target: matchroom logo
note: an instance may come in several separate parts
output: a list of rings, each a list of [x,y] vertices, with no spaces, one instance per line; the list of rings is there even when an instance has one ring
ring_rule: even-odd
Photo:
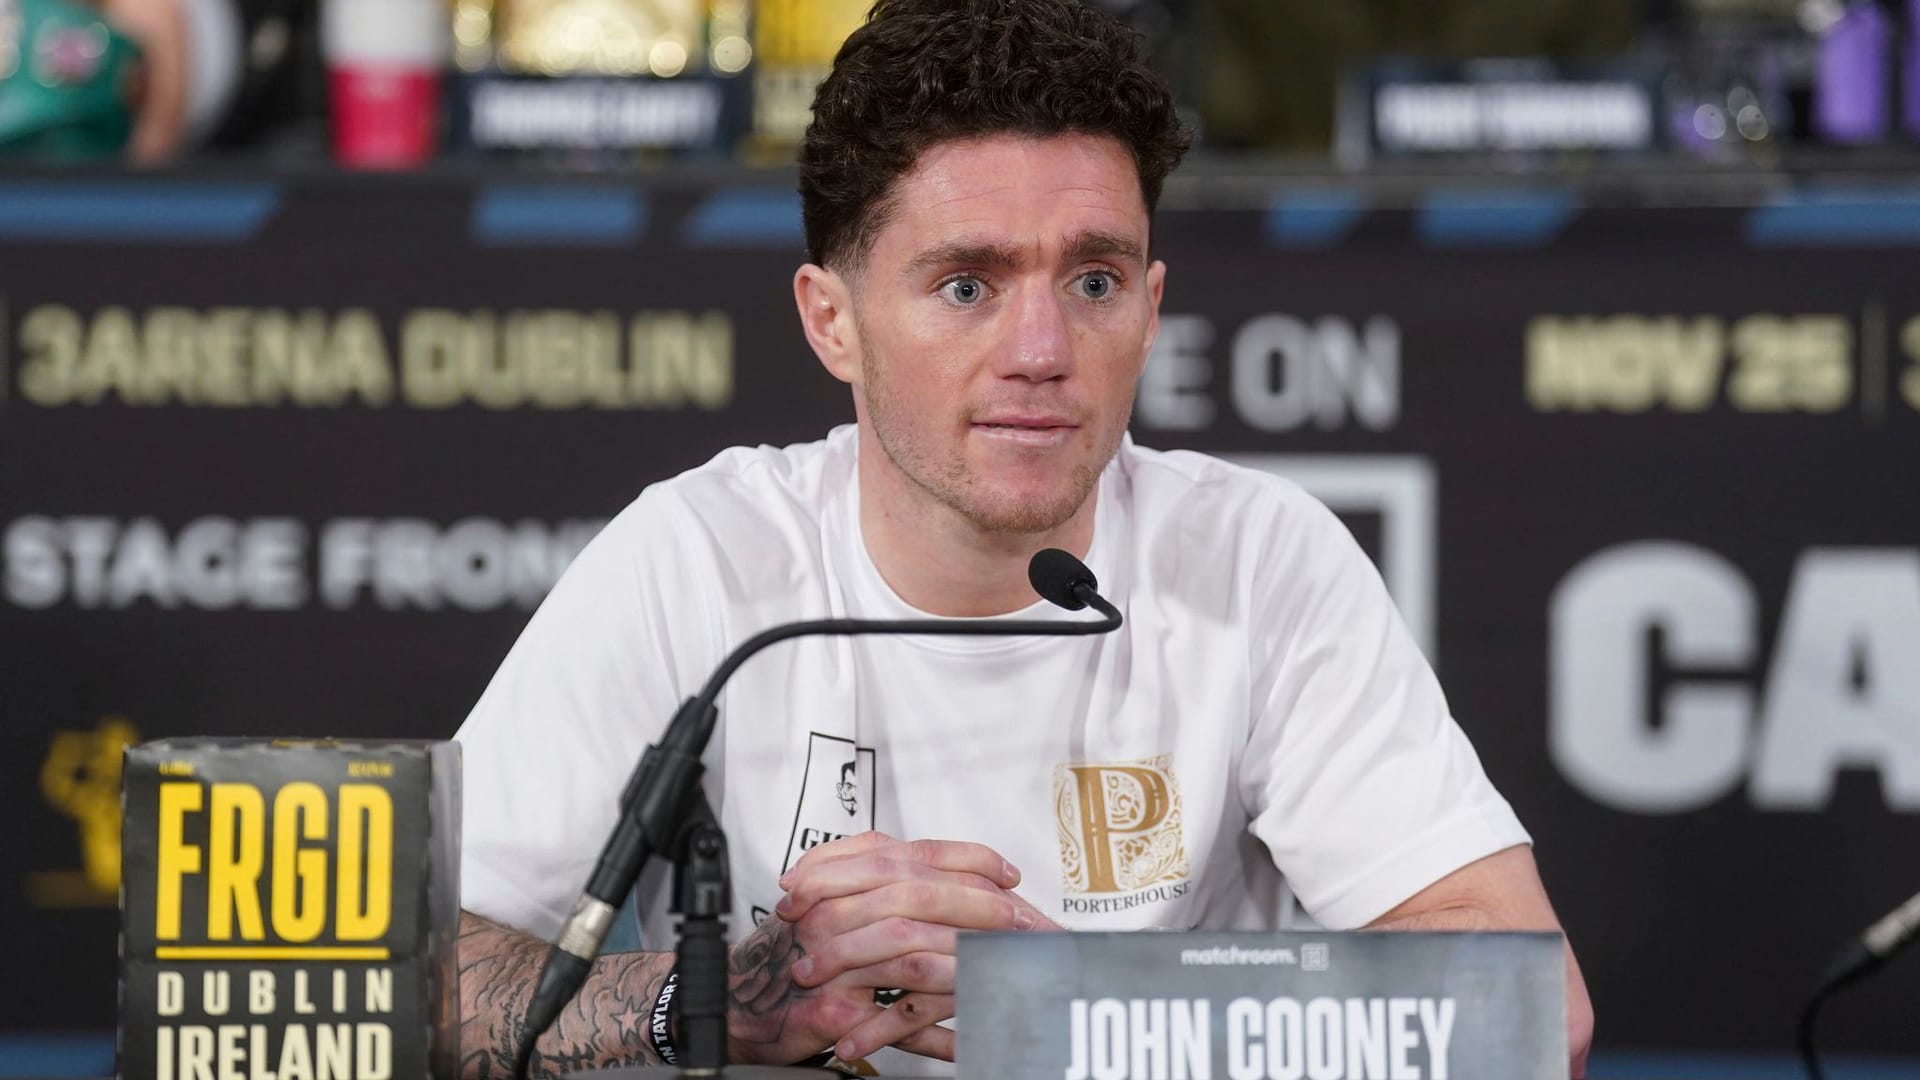
[[[1145,904],[1176,899],[1189,891],[1190,865],[1184,849],[1180,793],[1169,754],[1148,759],[1108,763],[1061,764],[1055,768],[1054,789],[1064,888],[1063,911],[1073,913],[1112,913]]]

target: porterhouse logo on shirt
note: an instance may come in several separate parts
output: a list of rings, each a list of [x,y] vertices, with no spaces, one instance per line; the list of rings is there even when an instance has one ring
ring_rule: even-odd
[[[1095,913],[1122,910],[1138,903],[1177,898],[1186,892],[1191,867],[1184,849],[1180,793],[1170,754],[1146,759],[1099,763],[1062,763],[1054,771],[1054,793],[1067,911]],[[1104,894],[1137,894],[1103,899],[1091,899]]]

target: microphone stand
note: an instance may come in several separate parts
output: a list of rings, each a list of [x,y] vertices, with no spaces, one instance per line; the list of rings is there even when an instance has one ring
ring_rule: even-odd
[[[989,620],[982,621],[821,619],[775,626],[756,634],[729,653],[697,695],[681,704],[658,743],[647,747],[621,795],[621,816],[580,899],[549,952],[528,1010],[513,1077],[527,1078],[536,1042],[581,987],[618,910],[651,854],[668,852],[676,866],[674,909],[682,915],[677,949],[681,1027],[686,1061],[679,1065],[609,1069],[569,1075],[584,1080],[662,1080],[678,1077],[768,1080],[842,1075],[827,1069],[726,1065],[726,1010],[728,966],[725,920],[731,901],[726,839],[698,783],[705,768],[700,759],[719,719],[715,702],[724,683],[747,659],[769,645],[795,637],[818,635],[926,634],[980,636],[1077,636],[1108,633],[1122,626],[1122,614],[1098,593],[1094,574],[1067,552],[1049,548],[1034,555],[1028,578],[1040,596],[1069,611],[1091,607],[1104,616],[1099,621]]]
[[[670,1080],[674,1078],[724,1078],[728,1080],[837,1080],[842,1074],[819,1068],[727,1065],[728,946],[725,921],[732,905],[727,839],[698,781],[705,770],[699,758],[718,717],[709,693],[704,693],[682,704],[659,743],[647,749],[622,795],[622,821],[601,860],[624,863],[613,884],[615,895],[629,894],[641,868],[653,851],[667,855],[675,868],[671,910],[680,916],[676,945],[678,1064],[591,1070],[566,1076],[599,1080]],[[584,980],[591,961],[578,956],[576,950],[595,956],[614,909],[585,895],[559,941],[549,951],[516,1063],[515,1077],[527,1078],[534,1046]],[[577,932],[580,913],[606,908],[606,917],[589,916],[598,933],[589,946]],[[725,674],[719,672],[708,688],[716,691]],[[744,659],[744,645],[728,660]]]
[[[728,947],[726,937],[726,917],[732,905],[727,843],[719,822],[703,792],[697,791],[689,820],[675,849],[674,910],[681,915],[676,951],[678,968],[678,1042],[683,1059],[678,1072],[686,1076],[719,1075],[726,1065],[727,1037]]]

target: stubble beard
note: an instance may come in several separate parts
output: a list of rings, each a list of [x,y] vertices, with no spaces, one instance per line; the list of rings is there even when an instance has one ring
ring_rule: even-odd
[[[893,423],[899,411],[893,408],[889,380],[884,367],[862,341],[864,377],[862,391],[868,421],[883,452],[911,482],[985,534],[1033,535],[1049,532],[1067,523],[1092,495],[1101,470],[1117,448],[1117,437],[1100,453],[1098,465],[1077,464],[1059,490],[1037,499],[1021,500],[997,496],[986,479],[975,473],[962,458],[941,462],[912,427]]]

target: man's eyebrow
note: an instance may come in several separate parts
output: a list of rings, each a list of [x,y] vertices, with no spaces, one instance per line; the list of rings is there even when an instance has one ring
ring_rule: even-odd
[[[906,264],[905,272],[911,276],[933,268],[953,266],[972,266],[1003,271],[1020,265],[1021,253],[1014,245],[992,241],[963,239],[926,249],[914,255]],[[1075,263],[1095,258],[1123,259],[1138,262],[1145,261],[1140,243],[1120,234],[1099,230],[1086,230],[1072,236],[1065,247],[1065,261]]]
[[[1075,235],[1067,247],[1067,262],[1078,262],[1093,258],[1116,258],[1139,262],[1144,260],[1144,254],[1140,244],[1123,235],[1096,230],[1088,230]]]
[[[932,268],[960,265],[1002,270],[1017,266],[1020,254],[1012,245],[983,241],[960,240],[926,249],[913,256],[905,267],[906,273],[913,274]]]

